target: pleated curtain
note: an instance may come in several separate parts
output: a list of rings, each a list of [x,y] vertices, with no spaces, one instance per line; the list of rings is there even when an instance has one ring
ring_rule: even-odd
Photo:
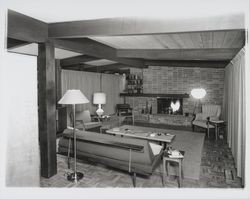
[[[245,49],[243,48],[235,57],[225,68],[225,80],[223,106],[224,114],[224,118],[227,122],[227,139],[230,149],[231,147],[232,152],[235,162],[237,170],[237,176],[241,177],[244,185],[245,163],[245,150],[246,120],[245,85]]]
[[[96,110],[98,106],[93,104],[93,94],[96,92],[102,92],[106,93],[106,104],[102,106],[105,114],[111,114],[115,113],[115,105],[120,103],[120,99],[119,95],[121,91],[120,92],[120,88],[121,76],[117,75],[109,74],[104,74],[88,72],[78,71],[62,70],[61,76],[62,96],[68,89],[78,89],[82,91],[82,92],[87,98],[90,102],[87,104],[81,104],[76,106],[76,111],[89,110],[94,115]]]

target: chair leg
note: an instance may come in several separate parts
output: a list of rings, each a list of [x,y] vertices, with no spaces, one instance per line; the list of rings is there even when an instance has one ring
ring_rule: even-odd
[[[163,169],[162,173],[163,173],[162,177],[162,181],[163,187],[165,187],[165,183],[166,173],[166,161],[163,160]]]
[[[192,126],[192,130],[194,133],[194,128],[195,128],[193,124]]]
[[[136,173],[134,172],[133,171],[132,176],[133,186],[136,187]]]
[[[207,135],[209,139],[210,135],[208,134],[210,134],[209,129],[208,127],[207,130]]]
[[[180,159],[179,164],[179,189],[181,187],[182,183],[182,164]]]

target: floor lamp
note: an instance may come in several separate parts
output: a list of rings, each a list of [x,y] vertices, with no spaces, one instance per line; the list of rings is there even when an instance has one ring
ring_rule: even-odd
[[[199,107],[200,100],[205,97],[206,93],[205,89],[201,88],[194,88],[196,89],[192,89],[191,94],[197,101],[195,101],[194,110],[193,109],[193,114],[195,114],[195,111],[197,106]]]
[[[58,103],[61,104],[72,105],[73,113],[73,128],[74,146],[74,172],[69,174],[67,178],[69,181],[76,182],[83,178],[84,174],[76,171],[76,141],[75,122],[75,105],[78,104],[84,104],[89,102],[89,100],[84,96],[80,90],[67,90],[67,91],[64,95],[59,101]]]

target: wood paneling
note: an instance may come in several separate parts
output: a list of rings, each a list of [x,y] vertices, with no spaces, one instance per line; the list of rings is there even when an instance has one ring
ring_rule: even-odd
[[[121,50],[117,50],[117,57],[132,58],[144,59],[159,60],[231,60],[237,53],[240,49],[164,49],[166,50],[158,49],[119,49]]]
[[[175,19],[177,20],[169,19],[154,19],[134,17],[126,18],[113,18],[105,19],[89,20],[66,22],[57,23],[53,23],[49,24],[49,38],[71,38],[75,37],[98,36],[111,36],[134,35],[151,34],[185,32],[210,31],[219,30],[232,30],[243,29],[245,28],[244,21],[244,14],[232,14],[230,15],[198,18],[188,19]]]
[[[39,128],[39,136],[41,159],[41,176],[46,177],[51,177],[57,173],[56,150],[56,96],[55,69],[54,48],[51,43],[43,43],[39,45],[38,62],[38,102]]]
[[[188,49],[211,48],[243,48],[245,40],[245,35],[244,37],[245,32],[240,30],[235,30],[233,31],[214,31],[192,32],[184,33],[162,34],[147,35],[127,36],[117,36],[95,37],[89,37],[92,39],[118,49]]]
[[[48,35],[48,26],[47,24],[43,22],[30,17],[14,11],[12,10],[8,10],[8,20],[7,33],[9,38],[21,40],[31,42],[43,42],[47,39]]]

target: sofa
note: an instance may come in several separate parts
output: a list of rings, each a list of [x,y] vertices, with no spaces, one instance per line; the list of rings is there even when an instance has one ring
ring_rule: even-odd
[[[150,175],[159,164],[161,160],[161,158],[163,151],[162,146],[153,143],[149,143],[147,140],[131,138],[124,137],[85,131],[76,130],[77,146],[77,159],[85,159],[98,162],[114,168],[117,168],[129,172],[132,176],[133,181],[133,185],[136,186],[136,174],[146,175]],[[68,155],[73,156],[73,150],[72,145],[74,144],[69,144],[69,140],[73,140],[73,130],[69,129],[65,129],[62,136],[59,141],[58,148],[58,154]],[[70,150],[68,150],[70,145]],[[67,153],[70,151],[70,154]]]

